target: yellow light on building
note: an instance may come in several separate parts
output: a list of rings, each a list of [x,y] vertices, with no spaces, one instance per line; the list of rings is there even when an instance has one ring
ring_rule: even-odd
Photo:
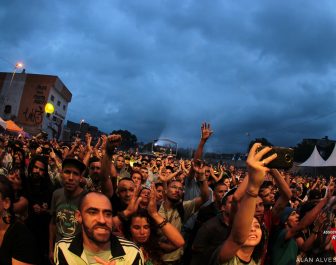
[[[53,105],[54,104],[48,103],[45,105],[45,112],[49,114],[50,114],[54,113],[55,109]]]

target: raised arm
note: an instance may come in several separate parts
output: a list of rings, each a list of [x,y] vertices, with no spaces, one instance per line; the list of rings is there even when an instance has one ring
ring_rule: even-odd
[[[279,189],[280,196],[277,200],[272,210],[272,216],[275,217],[279,217],[282,213],[292,196],[292,192],[291,192],[290,188],[284,178],[280,173],[279,171],[275,169],[271,169],[270,171],[272,175],[274,178],[275,182]]]
[[[276,157],[276,153],[260,162],[262,156],[272,149],[268,147],[263,148],[260,152],[256,153],[256,149],[261,145],[257,143],[252,146],[247,161],[247,165],[249,174],[248,179],[246,191],[243,196],[240,203],[239,208],[234,218],[232,229],[228,238],[221,247],[219,255],[219,262],[222,263],[229,260],[236,255],[236,253],[239,249],[245,242],[248,237],[253,219],[255,211],[256,201],[258,194],[259,189],[264,180],[266,173],[269,169],[265,166]]]
[[[192,163],[192,167],[196,177],[197,182],[200,184],[200,196],[195,198],[194,197],[195,205],[195,211],[197,211],[200,207],[202,205],[209,199],[209,191],[208,184],[205,178],[205,173],[204,168],[202,165],[198,166],[195,165],[193,161]]]
[[[204,146],[207,141],[211,136],[213,133],[213,132],[209,123],[204,122],[201,126],[201,138],[198,146],[196,151],[194,155],[194,161],[201,159],[203,152]],[[191,167],[189,172],[189,176],[193,176],[193,167]]]
[[[89,166],[89,162],[91,154],[92,154],[93,150],[91,145],[92,137],[90,134],[86,134],[86,141],[85,154],[83,158],[83,162],[87,167]]]
[[[113,185],[111,179],[111,175],[115,174],[114,173],[112,169],[114,166],[112,163],[112,157],[116,146],[120,145],[121,140],[121,136],[119,135],[115,135],[111,134],[113,135],[108,136],[106,140],[105,139],[106,144],[104,145],[105,147],[105,151],[102,160],[101,174],[102,192],[110,198],[112,197],[113,193]]]
[[[155,222],[159,227],[167,238],[174,246],[178,248],[183,247],[183,246],[185,242],[183,237],[176,227],[174,226],[160,215],[157,210],[156,197],[156,191],[154,183],[153,185],[152,183],[151,188],[150,199],[147,210],[148,210],[148,214],[152,217]]]
[[[298,225],[295,226],[288,229],[286,234],[285,237],[286,240],[293,237],[300,231],[304,229],[314,222],[318,216],[323,207],[324,207],[332,195],[334,191],[334,183],[330,183],[332,184],[329,184],[327,193],[325,198],[324,198],[311,210],[302,218]]]

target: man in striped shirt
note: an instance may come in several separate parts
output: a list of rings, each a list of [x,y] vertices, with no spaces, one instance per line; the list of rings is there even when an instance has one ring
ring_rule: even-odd
[[[61,265],[73,264],[80,265],[117,265],[121,264],[126,265],[143,265],[143,259],[142,253],[134,243],[112,235],[112,207],[109,199],[101,193],[95,192],[88,192],[82,199],[79,206],[79,209],[76,213],[76,218],[82,227],[82,232],[73,238],[65,239],[60,240],[56,245],[55,256],[55,265]]]

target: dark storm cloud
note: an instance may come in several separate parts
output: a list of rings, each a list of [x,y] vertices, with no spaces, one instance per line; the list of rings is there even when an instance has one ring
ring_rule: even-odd
[[[107,132],[117,129],[128,129],[144,142],[161,137],[170,138],[178,142],[179,146],[196,147],[200,133],[200,124],[204,121],[210,121],[215,132],[207,147],[211,151],[244,151],[251,138],[266,137],[275,145],[294,145],[305,137],[334,137],[336,130],[332,122],[335,117],[335,54],[334,44],[336,40],[335,5],[333,1],[206,1],[120,1],[75,2],[71,1],[10,1],[0,10],[1,50],[0,71],[8,71],[12,69],[4,59],[13,62],[19,59],[24,60],[28,72],[58,75],[74,95],[66,118],[76,121],[83,119]]]

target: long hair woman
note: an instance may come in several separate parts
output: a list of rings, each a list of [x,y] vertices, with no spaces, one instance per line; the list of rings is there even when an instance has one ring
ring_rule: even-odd
[[[229,236],[213,255],[212,264],[235,265],[247,264],[252,265],[260,264],[263,253],[263,239],[261,226],[258,220],[254,217],[259,189],[264,180],[266,173],[270,170],[265,166],[270,162],[276,158],[276,154],[269,156],[268,158],[262,159],[264,155],[268,153],[271,149],[270,147],[264,147],[261,151],[257,152],[257,148],[260,147],[260,144],[254,144],[251,149],[247,158],[248,180],[246,190],[238,206],[238,210],[235,215],[232,223],[232,227]]]
[[[1,214],[0,223],[0,265],[28,265],[37,263],[35,243],[34,239],[32,235],[25,225],[15,220],[15,216],[13,208],[14,193],[10,181],[4,176],[0,176],[0,216]]]
[[[125,225],[125,236],[130,240],[137,244],[140,248],[143,253],[145,260],[145,265],[154,265],[163,264],[161,258],[162,252],[158,244],[159,240],[159,230],[161,230],[161,233],[165,235],[172,244],[178,248],[182,247],[184,244],[184,240],[182,236],[178,230],[158,213],[157,209],[156,198],[156,192],[154,184],[151,186],[150,199],[147,209],[141,209],[132,215],[129,219],[128,224]]]

